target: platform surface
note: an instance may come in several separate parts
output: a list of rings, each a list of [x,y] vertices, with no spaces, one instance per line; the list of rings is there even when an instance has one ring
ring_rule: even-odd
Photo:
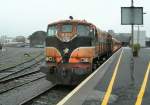
[[[123,47],[118,51],[102,65],[93,73],[87,78],[78,86],[63,99],[56,105],[150,105],[150,76],[149,77],[150,66],[149,61],[150,63],[150,49],[148,48],[142,48],[140,51],[139,57],[133,58],[132,56],[131,49],[127,47]]]

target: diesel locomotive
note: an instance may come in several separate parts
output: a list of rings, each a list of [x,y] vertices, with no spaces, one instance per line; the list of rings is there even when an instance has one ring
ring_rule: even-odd
[[[108,33],[103,31],[98,28],[93,24],[88,22],[85,20],[64,20],[56,22],[55,22],[48,25],[47,32],[47,36],[45,42],[45,47],[46,65],[44,70],[42,71],[47,74],[47,79],[53,82],[58,84],[75,85],[79,83],[96,69],[101,63],[104,57],[109,57],[110,55],[121,47],[121,43],[115,39]]]

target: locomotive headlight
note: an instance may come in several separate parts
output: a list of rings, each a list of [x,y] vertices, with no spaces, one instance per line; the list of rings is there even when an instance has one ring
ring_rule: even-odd
[[[45,57],[47,58],[44,60],[49,61],[49,57]]]
[[[48,62],[55,62],[55,58],[51,57],[46,57],[45,61],[46,60]]]
[[[89,62],[89,58],[82,58],[81,57],[80,62]]]

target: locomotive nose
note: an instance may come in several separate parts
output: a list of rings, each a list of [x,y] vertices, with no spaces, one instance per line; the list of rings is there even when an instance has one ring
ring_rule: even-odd
[[[68,42],[74,39],[77,35],[73,33],[61,33],[61,40],[64,42]]]
[[[61,39],[65,42],[69,42],[71,39],[71,37],[69,36],[65,36]]]

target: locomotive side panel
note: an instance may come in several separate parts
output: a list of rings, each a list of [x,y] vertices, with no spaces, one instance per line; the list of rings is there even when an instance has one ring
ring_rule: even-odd
[[[98,29],[97,30],[98,37],[98,41],[99,45],[98,43],[99,50],[98,48],[99,54],[97,55],[101,56],[106,55],[111,53],[111,46],[112,40],[112,36],[107,33],[102,31]]]
[[[114,38],[112,38],[112,51],[113,53],[117,51],[117,50],[121,48],[121,42]]]

